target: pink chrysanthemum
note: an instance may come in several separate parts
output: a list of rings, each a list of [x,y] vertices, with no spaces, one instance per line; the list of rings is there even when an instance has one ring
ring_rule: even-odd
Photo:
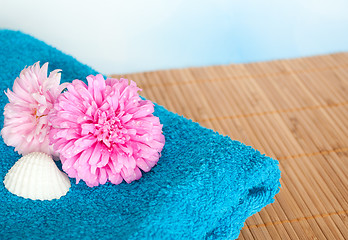
[[[0,131],[6,145],[14,146],[16,151],[20,154],[26,154],[32,152],[43,152],[49,154],[53,154],[53,148],[49,144],[49,137],[48,114],[61,91],[65,88],[66,84],[60,85],[60,70],[53,70],[47,78],[48,63],[46,63],[40,68],[39,61],[33,65],[22,70],[19,77],[14,81],[13,92],[8,89],[6,93],[9,101],[4,110],[4,128]]]
[[[105,79],[100,74],[96,76],[87,76],[88,86],[80,80],[75,80],[67,86],[68,90],[60,95],[50,115],[50,120],[52,127],[50,138],[55,150],[60,154],[63,169],[71,177],[76,178],[77,182],[81,179],[85,181],[89,187],[104,184],[108,181],[114,184],[119,184],[124,180],[129,183],[140,178],[142,174],[140,168],[147,173],[157,162],[164,144],[164,138],[159,118],[153,115],[154,109],[153,103],[148,100],[142,100],[137,93],[140,90],[132,80],[128,86],[128,79]]]

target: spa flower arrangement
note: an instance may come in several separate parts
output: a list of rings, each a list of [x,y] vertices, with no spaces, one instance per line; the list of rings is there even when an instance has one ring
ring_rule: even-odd
[[[60,84],[60,70],[55,70],[47,77],[48,62],[40,68],[39,62],[34,65],[24,69],[14,83],[12,91],[8,90],[6,94],[10,102],[5,106],[4,117],[4,127],[1,132],[6,144],[14,147],[19,154],[32,156],[17,162],[13,168],[28,168],[38,167],[47,162],[47,157],[58,156],[62,163],[62,168],[70,177],[83,180],[91,187],[108,182],[119,184],[124,180],[129,183],[142,177],[142,171],[147,172],[158,162],[165,140],[159,118],[153,115],[154,106],[151,101],[142,99],[138,93],[141,89],[137,87],[135,82],[124,79],[105,78],[99,74],[95,76],[91,75],[87,77],[87,84],[77,79],[70,83]],[[19,177],[12,168],[6,176],[7,187],[11,192],[11,187]],[[44,197],[33,198],[18,191],[18,185],[15,195],[36,199],[45,199],[60,198],[58,194],[46,197],[45,193],[41,193]],[[65,181],[65,185],[70,187],[69,179],[63,177],[59,174],[52,174],[60,177],[58,182]],[[22,181],[23,191],[27,192],[29,181]],[[43,159],[41,164],[33,164],[37,162],[38,156]],[[55,164],[44,164],[49,168],[56,168]],[[45,157],[35,152],[46,153]],[[57,172],[57,170],[42,169],[48,171]],[[27,179],[34,174],[26,174]]]
[[[123,79],[105,78],[93,69],[39,40],[18,31],[0,30],[0,83],[4,93],[0,94],[0,104],[3,111],[0,121],[4,123],[0,148],[2,159],[0,170],[3,183],[0,187],[0,235],[2,239],[16,239],[20,237],[27,239],[138,239],[236,239],[247,218],[272,202],[280,187],[280,175],[279,162],[253,148],[210,129],[139,96],[140,90],[134,82]],[[165,98],[178,100],[179,107],[195,95],[185,96],[191,85],[171,85],[168,92],[163,88],[152,88],[151,92]],[[177,70],[184,74],[177,75],[172,72],[144,74],[144,84],[154,76],[164,83],[184,83],[186,78],[198,79],[205,71],[196,76],[196,72]],[[35,62],[39,59],[51,62],[32,65],[23,69],[26,64]],[[207,101],[202,101],[186,107],[203,106]],[[202,114],[210,114],[209,108],[204,108]],[[182,95],[172,96],[179,90],[183,90]]]

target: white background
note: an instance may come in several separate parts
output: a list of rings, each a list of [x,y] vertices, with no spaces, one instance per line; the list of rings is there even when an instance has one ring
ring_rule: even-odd
[[[105,74],[134,72],[160,69],[256,61],[304,56],[341,51],[348,51],[348,1],[340,0],[242,0],[185,0],[122,0],[103,0],[99,1],[85,0],[53,0],[49,1],[39,0],[22,1],[18,0],[0,0],[0,27],[23,31],[52,45]]]

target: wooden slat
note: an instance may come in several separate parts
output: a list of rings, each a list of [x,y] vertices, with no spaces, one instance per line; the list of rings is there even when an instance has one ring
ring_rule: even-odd
[[[246,239],[348,239],[348,52],[329,55],[267,62],[169,70],[112,76],[133,79],[143,90],[142,95],[172,111],[176,112],[232,138],[241,141],[258,149],[262,152],[279,160],[282,173],[282,188],[274,203],[266,207],[260,212],[248,218],[239,238]]]

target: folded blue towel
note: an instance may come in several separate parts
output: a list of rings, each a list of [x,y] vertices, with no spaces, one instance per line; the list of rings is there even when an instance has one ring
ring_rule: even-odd
[[[158,164],[149,173],[144,173],[141,179],[130,184],[113,185],[109,183],[89,189],[83,181],[76,185],[73,178],[71,188],[67,195],[58,200],[48,201],[34,201],[15,196],[6,190],[2,182],[7,172],[20,157],[12,148],[0,141],[0,174],[1,178],[0,191],[0,239],[70,239],[75,237],[79,239],[232,239],[237,238],[246,218],[252,215],[271,202],[280,189],[278,161],[264,155],[250,147],[205,128],[194,122],[167,110],[161,106],[155,104],[155,115],[159,117],[163,127],[166,143]],[[16,31],[0,30],[0,108],[3,109],[8,100],[3,92],[8,88],[12,89],[13,82],[23,68],[38,61],[49,62],[49,70],[62,69],[62,81],[70,81],[76,78],[83,80],[86,76],[97,72],[54,48],[32,37]],[[1,114],[1,129],[3,125],[3,115]]]

